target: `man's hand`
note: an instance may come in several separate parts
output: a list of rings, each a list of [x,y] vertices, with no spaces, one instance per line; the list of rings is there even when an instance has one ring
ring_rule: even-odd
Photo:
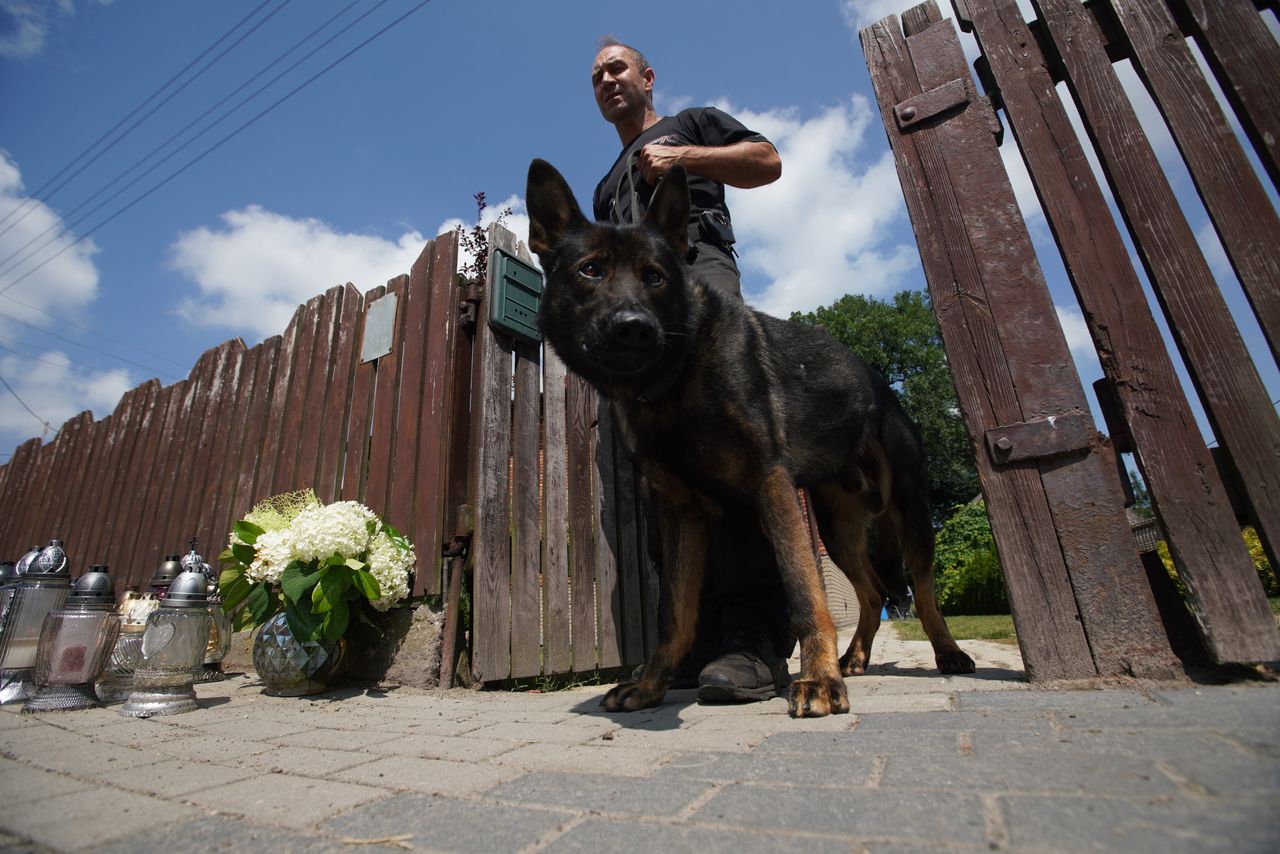
[[[682,154],[688,150],[689,146],[676,146],[650,143],[642,148],[637,155],[637,164],[643,178],[649,185],[655,185],[673,167],[680,164]]]
[[[743,141],[731,145],[718,147],[690,146],[676,146],[651,143],[643,147],[636,156],[637,165],[645,182],[654,186],[674,165],[682,165],[690,174],[699,175],[737,188],[748,189],[774,182],[781,174],[781,161],[774,147],[769,142]]]

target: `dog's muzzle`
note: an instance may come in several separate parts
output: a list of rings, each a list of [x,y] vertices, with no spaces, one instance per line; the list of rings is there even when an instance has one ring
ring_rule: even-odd
[[[659,323],[651,313],[631,308],[617,309],[602,319],[597,328],[600,347],[595,348],[597,357],[611,370],[626,372],[640,371],[648,368],[660,354],[662,343],[662,335]]]

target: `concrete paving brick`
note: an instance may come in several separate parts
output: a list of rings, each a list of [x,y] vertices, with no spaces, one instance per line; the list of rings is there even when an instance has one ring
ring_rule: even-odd
[[[921,731],[919,727],[890,731],[867,730],[859,726],[851,731],[834,733],[808,732],[781,732],[768,736],[756,749],[755,753],[832,753],[838,755],[874,756],[879,755],[960,755],[961,739],[969,736],[964,731],[936,730]]]
[[[417,734],[415,733],[369,747],[365,753],[375,756],[391,755],[463,761],[480,761],[509,752],[521,746],[523,742],[483,738]]]
[[[129,790],[160,797],[180,800],[191,793],[245,779],[260,773],[259,769],[241,769],[202,763],[198,769],[193,769],[190,762],[172,759],[148,765],[133,767],[122,773],[98,777],[100,782],[118,785]]]
[[[551,770],[627,776],[648,776],[664,766],[674,754],[669,751],[615,746],[611,743],[583,745],[528,744],[491,759],[494,764],[516,767],[526,770]]]
[[[861,716],[857,728],[857,732],[967,731],[994,730],[1010,732],[1040,732],[1049,724],[1046,713],[1033,710],[1019,711],[1009,713],[985,712],[933,712],[920,714],[898,713],[886,713]]]
[[[98,786],[89,790],[72,792],[26,804],[22,809],[5,810],[0,815],[5,830],[57,850],[70,850],[113,839],[123,838],[195,816],[199,811],[192,807],[110,786]]]
[[[716,730],[710,729],[703,730],[699,724],[677,729],[644,729],[621,726],[612,731],[614,743],[620,746],[677,751],[710,750],[735,751],[746,751],[766,738],[766,733],[739,728],[732,728]]]
[[[1204,789],[1211,795],[1228,796],[1235,792],[1244,791],[1259,795],[1280,793],[1280,764],[1271,759],[1242,757],[1222,751],[1215,755],[1178,756],[1170,759],[1166,764],[1176,776]]]
[[[378,744],[382,744],[396,740],[397,735],[393,733],[366,730],[361,727],[353,727],[349,729],[310,729],[294,732],[271,740],[279,744],[338,750],[364,750]]]
[[[1240,751],[1232,749],[1219,738],[1207,733],[1164,729],[1151,731],[1127,729],[1074,729],[1058,730],[1046,725],[1042,730],[1027,732],[1004,732],[988,729],[974,731],[970,736],[973,753],[981,754],[1031,751],[1117,755],[1155,759],[1204,757],[1209,758],[1219,754],[1237,755]]]
[[[226,736],[212,736],[198,730],[192,729],[184,736],[159,742],[154,745],[153,752],[166,756],[192,762],[221,764],[235,766],[247,757],[272,750],[274,745],[264,742],[257,742]]]
[[[1219,686],[1208,688],[1157,689],[1151,692],[1154,698],[1177,712],[1177,717],[1190,723],[1222,727],[1243,728],[1256,727],[1280,733],[1280,707],[1275,703],[1274,687],[1260,685],[1247,686]]]
[[[1149,760],[1122,756],[1109,757],[1104,764],[1095,755],[1054,752],[1026,752],[1021,753],[961,756],[889,756],[881,782],[883,788],[955,789],[965,791],[1086,793],[1149,796],[1176,794],[1176,785]]]
[[[539,804],[571,810],[588,810],[609,813],[667,816],[674,815],[712,787],[708,784],[688,779],[664,779],[660,785],[647,778],[620,778],[609,775],[568,773],[553,771],[541,771],[526,774],[514,780],[496,786],[484,793],[489,798],[526,804]]]
[[[29,802],[87,789],[93,784],[76,778],[34,767],[6,758],[0,758],[0,826],[4,825],[3,818],[7,811]]]
[[[732,785],[719,792],[689,818],[690,823],[711,823],[780,831],[795,831],[846,835],[869,840],[934,840],[973,845],[987,842],[981,803],[976,796],[964,794],[854,789],[826,789],[748,785]]]
[[[242,816],[252,822],[298,829],[304,829],[353,807],[386,797],[389,793],[382,789],[329,780],[320,780],[285,774],[267,773],[225,785],[201,790],[189,796],[189,800],[205,808]]]
[[[0,851],[4,854],[49,854],[53,850],[46,847],[11,834],[0,831]]]
[[[800,837],[736,829],[696,827],[636,821],[589,819],[569,829],[541,850],[553,854],[572,854],[576,852],[598,852],[626,850],[705,852],[732,851],[736,854],[771,854],[775,852],[801,854],[821,854],[825,852],[847,854],[851,850],[848,838]]]
[[[356,847],[337,838],[327,838],[313,834],[255,825],[241,820],[223,816],[198,818],[175,826],[165,826],[121,840],[90,848],[88,854],[172,854],[177,842],[184,851],[269,851],[273,854],[350,854],[353,850],[365,854],[389,854],[403,850],[383,845],[360,844]]]
[[[875,760],[869,755],[858,756],[845,752],[798,754],[761,753],[753,751],[749,753],[687,753],[676,756],[655,775],[655,779],[664,782],[671,779],[688,779],[731,782],[755,782],[779,785],[792,785],[848,788],[867,785]]]
[[[237,763],[240,767],[253,769],[256,774],[264,770],[316,777],[326,777],[338,772],[375,760],[377,756],[361,751],[345,751],[295,746],[275,746],[265,752],[244,757]]]
[[[1002,798],[1000,804],[1011,850],[1046,848],[1061,851],[1115,851],[1162,854],[1172,851],[1202,852],[1211,851],[1272,854],[1280,847],[1280,821],[1277,817],[1274,798],[1234,798],[1230,800],[1163,799],[1141,800],[1029,796]]]
[[[496,854],[521,851],[535,841],[571,821],[570,813],[538,810],[414,794],[403,794],[369,805],[359,807],[344,815],[327,821],[323,826],[325,832],[336,836],[373,839],[412,834],[410,844],[419,849],[480,854]]]
[[[499,783],[519,776],[521,769],[487,764],[453,762],[442,760],[398,756],[378,759],[335,774],[333,778],[398,791],[410,790],[431,794],[463,795],[483,791]]]
[[[12,705],[0,706],[0,731],[27,728],[37,726],[37,722],[34,718],[20,714],[20,705]]]
[[[259,718],[247,714],[231,719],[216,720],[196,727],[202,732],[219,736],[227,736],[254,741],[268,741],[284,738],[305,731],[296,720],[291,722],[280,721],[269,718]]]
[[[413,718],[392,718],[371,724],[368,728],[374,731],[392,733],[402,735],[427,735],[456,736],[470,733],[485,725],[470,718],[452,718],[424,716]]]
[[[155,752],[99,742],[69,733],[62,732],[60,736],[46,737],[21,744],[13,750],[12,755],[38,767],[85,777],[108,777],[128,769],[155,762],[157,758]]]
[[[493,723],[467,733],[466,738],[481,740],[494,740],[512,743],[554,743],[570,745],[583,743],[598,738],[604,733],[613,729],[614,725],[605,720],[594,721],[588,720],[571,723]]]
[[[1099,689],[995,692],[970,692],[956,695],[956,707],[958,711],[1021,710],[1053,710],[1059,713],[1070,713],[1091,712],[1100,709],[1133,708],[1153,707],[1154,703],[1134,690],[1113,688],[1106,690]]]

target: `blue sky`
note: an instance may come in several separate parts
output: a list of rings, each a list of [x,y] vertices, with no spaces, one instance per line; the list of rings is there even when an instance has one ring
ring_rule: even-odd
[[[883,296],[925,284],[857,36],[857,27],[911,5],[911,0],[808,0],[801,2],[471,2],[432,0],[112,220],[89,231],[405,12],[421,0],[177,0],[161,3],[132,0],[0,0],[0,220],[16,209],[0,242],[0,278],[0,374],[36,415],[0,388],[0,463],[16,445],[86,408],[104,417],[125,390],[155,376],[167,384],[184,377],[202,351],[237,335],[250,345],[282,330],[297,303],[346,280],[366,290],[405,270],[428,238],[475,213],[471,194],[483,190],[495,207],[511,206],[515,230],[523,231],[523,179],[531,157],[547,158],[563,172],[583,202],[617,153],[618,139],[592,102],[588,72],[598,36],[609,32],[643,49],[656,69],[659,112],[713,102],[773,139],[783,154],[784,176],[775,186],[731,195],[749,301],[776,314],[828,304],[846,292]],[[1096,378],[1079,318],[1060,272],[1045,267],[1088,383]],[[130,188],[140,172],[318,46],[316,54]],[[114,126],[117,143],[50,195],[69,174],[57,175]],[[1038,243],[1049,237],[1024,175],[1014,177]],[[334,15],[335,22],[238,93],[232,92]],[[247,22],[152,101],[147,98],[246,17]],[[47,229],[57,235],[69,233],[23,263],[27,242]],[[195,80],[195,71],[253,27],[257,28]],[[175,141],[133,172],[128,169],[177,133]],[[84,239],[27,276],[32,267],[85,234]],[[1274,364],[1260,368],[1272,389],[1278,386]],[[352,21],[351,30],[318,47]]]

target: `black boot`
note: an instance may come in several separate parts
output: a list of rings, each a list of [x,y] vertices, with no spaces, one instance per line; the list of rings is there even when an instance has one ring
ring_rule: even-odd
[[[776,652],[772,643],[762,634],[740,629],[727,632],[718,647],[718,654],[701,671],[697,679],[698,689],[697,699],[701,703],[741,703],[768,700],[780,694],[790,682],[786,661]]]

